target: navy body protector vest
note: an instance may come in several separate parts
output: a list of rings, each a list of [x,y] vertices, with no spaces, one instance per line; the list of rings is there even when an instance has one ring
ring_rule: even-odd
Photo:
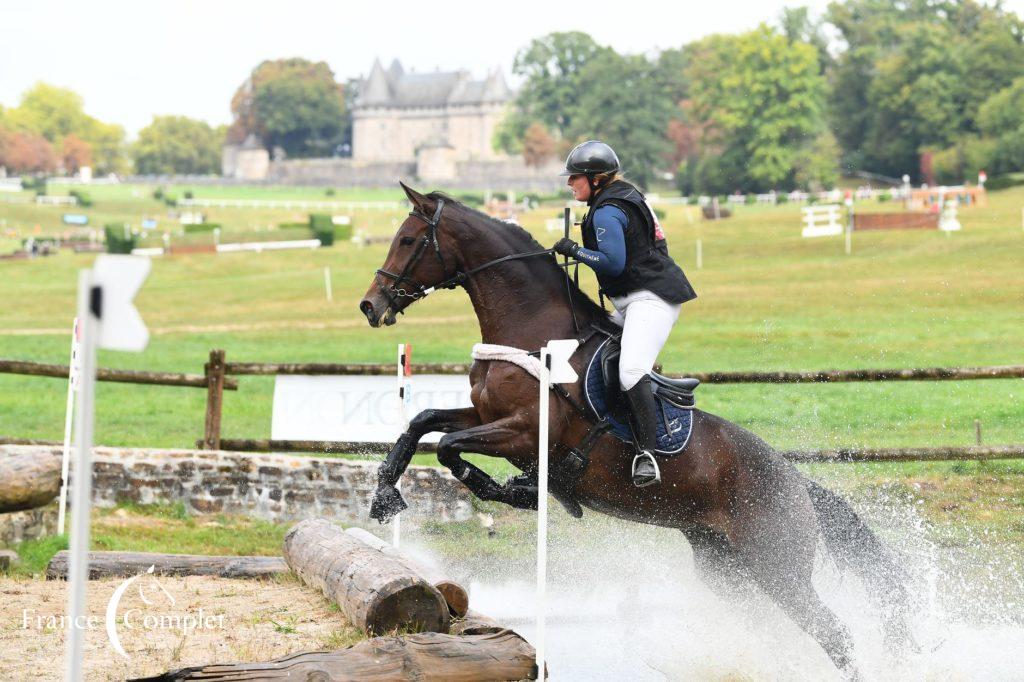
[[[642,193],[635,186],[618,179],[599,192],[582,223],[583,247],[593,250],[599,250],[593,219],[594,214],[602,205],[611,204],[619,208],[627,215],[628,225],[625,231],[626,261],[623,271],[617,276],[596,273],[603,295],[618,297],[642,289],[651,291],[669,303],[679,304],[696,298],[696,294],[680,267],[669,257],[666,241],[654,216]]]

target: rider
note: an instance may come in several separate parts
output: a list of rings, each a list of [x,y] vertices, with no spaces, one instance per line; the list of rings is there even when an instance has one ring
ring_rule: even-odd
[[[657,411],[649,374],[680,312],[681,304],[695,298],[696,294],[682,271],[668,254],[665,237],[657,218],[643,194],[621,176],[619,159],[610,146],[596,139],[578,144],[568,155],[563,174],[576,200],[586,202],[589,208],[582,224],[583,247],[567,237],[560,240],[553,247],[557,253],[578,259],[595,271],[601,290],[614,304],[613,322],[623,327],[619,366],[619,381],[629,403],[638,453],[632,463],[632,479],[637,488],[660,482],[660,472],[655,458]]]

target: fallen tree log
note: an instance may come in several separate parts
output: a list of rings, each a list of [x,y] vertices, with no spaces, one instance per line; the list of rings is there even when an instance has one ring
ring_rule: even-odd
[[[364,529],[357,527],[349,527],[346,532],[371,547],[390,557],[402,562],[407,565],[411,572],[419,574],[436,588],[444,597],[452,616],[460,618],[466,616],[469,604],[469,597],[465,588],[439,571],[416,561]]]
[[[436,588],[401,562],[383,554],[325,519],[308,519],[293,526],[285,536],[283,555],[288,565],[303,582],[318,589],[338,605],[352,624],[371,633],[381,633],[400,628],[410,628],[421,631],[448,632],[450,616],[445,599]]]
[[[110,577],[126,577],[146,572],[152,565],[156,575],[181,576],[199,575],[231,578],[262,578],[288,572],[288,566],[281,557],[261,556],[218,556],[129,552],[90,552],[88,556],[89,570],[88,579]],[[62,549],[48,563],[46,574],[47,579],[67,580],[69,552]]]
[[[292,654],[266,663],[246,663],[190,667],[147,678],[138,678],[132,682],[182,682],[197,680],[208,682],[249,679],[329,680],[333,682],[403,682],[410,680],[425,682],[476,682],[536,679],[534,648],[510,629],[494,633],[460,636],[437,633],[423,633],[400,637],[377,637],[339,651]]]
[[[29,510],[46,505],[54,499],[59,493],[61,482],[61,458],[59,453],[37,452],[11,454],[0,449],[0,513]]]

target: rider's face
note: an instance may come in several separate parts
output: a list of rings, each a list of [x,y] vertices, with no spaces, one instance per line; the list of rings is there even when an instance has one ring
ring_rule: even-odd
[[[587,176],[583,174],[576,174],[568,176],[567,184],[571,190],[575,200],[583,202],[588,201],[591,195],[591,188]]]

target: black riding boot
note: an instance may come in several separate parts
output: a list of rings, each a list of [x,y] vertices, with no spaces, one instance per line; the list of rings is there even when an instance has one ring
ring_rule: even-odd
[[[657,406],[650,384],[650,376],[644,376],[634,387],[624,392],[630,405],[631,426],[637,446],[638,453],[633,462],[632,478],[636,487],[644,487],[660,481],[660,472],[654,454],[656,448]]]

